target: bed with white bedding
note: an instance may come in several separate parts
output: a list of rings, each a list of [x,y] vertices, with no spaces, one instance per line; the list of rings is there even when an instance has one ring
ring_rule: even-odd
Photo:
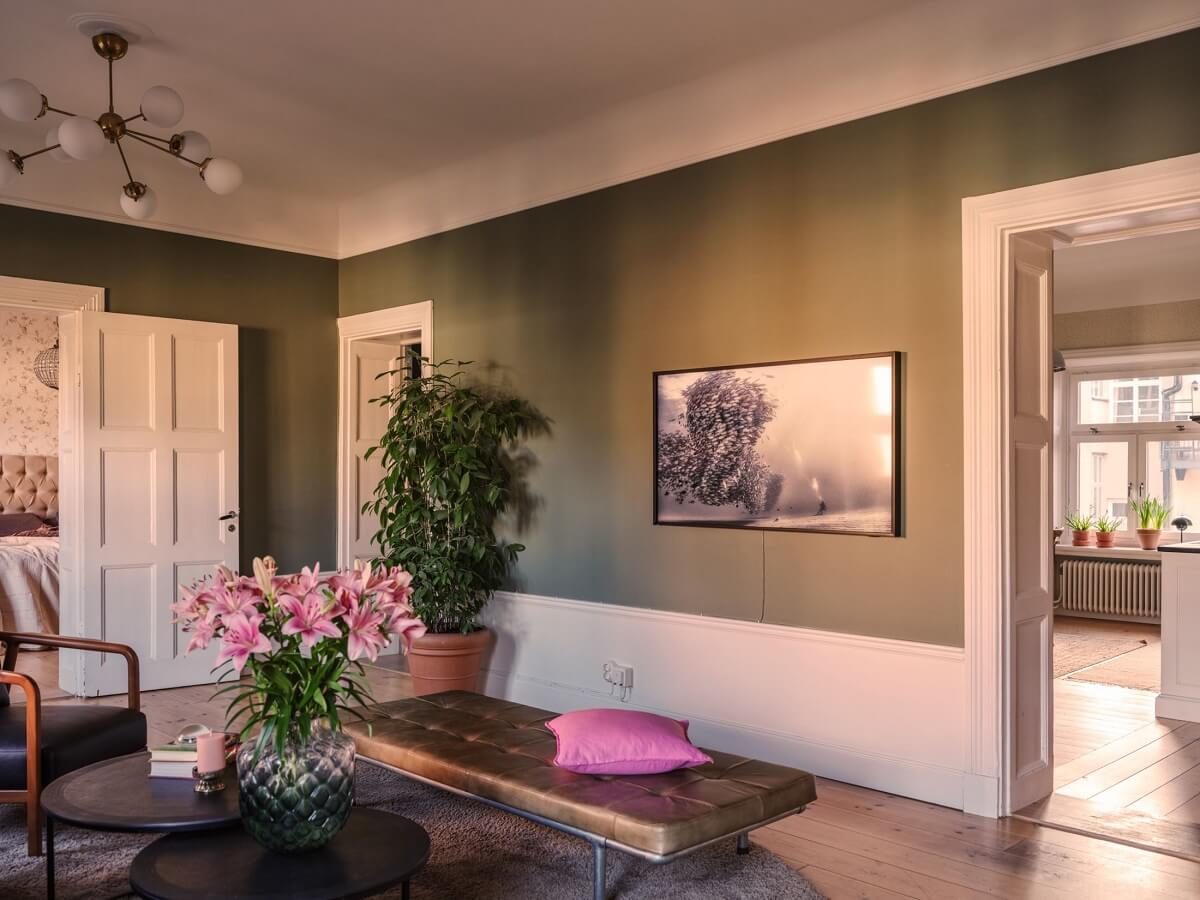
[[[18,454],[2,454],[0,458],[0,630],[9,630],[57,633],[59,629],[59,540],[57,534],[58,499],[58,466],[56,457]]]

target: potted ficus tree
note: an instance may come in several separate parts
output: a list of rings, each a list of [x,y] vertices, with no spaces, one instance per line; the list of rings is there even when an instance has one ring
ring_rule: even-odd
[[[380,526],[373,540],[380,547],[380,564],[402,567],[413,575],[412,606],[429,631],[412,643],[408,663],[417,694],[456,689],[477,690],[482,658],[491,636],[477,618],[495,590],[500,588],[524,545],[499,539],[495,531],[498,520],[524,496],[519,448],[523,439],[546,430],[547,420],[527,402],[469,379],[466,361],[432,363],[422,358],[419,377],[407,366],[391,392],[375,400],[390,409],[389,421],[379,444],[367,453],[379,457],[384,475],[364,509],[376,515]]]
[[[1064,517],[1067,528],[1072,531],[1072,546],[1089,546],[1091,542],[1091,531],[1095,524],[1095,519],[1093,515],[1079,512],[1068,512]]]
[[[1157,549],[1163,528],[1170,514],[1170,508],[1165,506],[1156,496],[1139,495],[1130,499],[1130,507],[1136,520],[1138,539],[1142,548],[1148,550]]]

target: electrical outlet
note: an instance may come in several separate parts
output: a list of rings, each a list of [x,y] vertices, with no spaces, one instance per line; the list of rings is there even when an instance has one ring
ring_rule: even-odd
[[[633,666],[621,664],[609,659],[603,666],[603,677],[606,682],[622,690],[622,699],[633,686]]]

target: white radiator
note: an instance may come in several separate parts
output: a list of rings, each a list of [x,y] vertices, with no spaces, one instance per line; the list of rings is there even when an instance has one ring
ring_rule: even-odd
[[[1160,585],[1160,564],[1130,560],[1061,558],[1059,569],[1058,607],[1061,611],[1123,618],[1158,619],[1161,614]]]

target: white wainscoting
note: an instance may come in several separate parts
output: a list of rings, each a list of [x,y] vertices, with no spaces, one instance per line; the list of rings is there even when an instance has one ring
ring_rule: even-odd
[[[963,808],[966,717],[964,652],[957,648],[514,593],[498,593],[482,617],[498,636],[486,668],[486,693],[556,711],[601,706],[622,706],[601,677],[602,664],[609,659],[634,666],[634,688],[626,706],[690,720],[692,738],[701,745],[807,769],[823,776],[957,808]]]

